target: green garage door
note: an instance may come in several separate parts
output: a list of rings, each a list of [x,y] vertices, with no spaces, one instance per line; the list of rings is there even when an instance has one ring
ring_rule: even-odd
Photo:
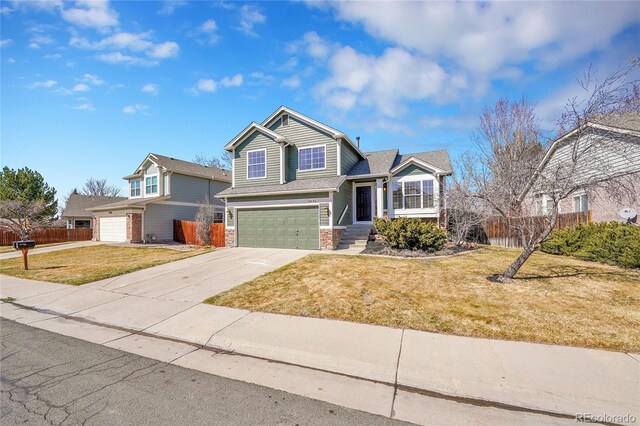
[[[319,249],[319,218],[317,206],[303,207],[250,209],[237,209],[237,228],[238,246],[245,247],[291,248],[306,249]]]

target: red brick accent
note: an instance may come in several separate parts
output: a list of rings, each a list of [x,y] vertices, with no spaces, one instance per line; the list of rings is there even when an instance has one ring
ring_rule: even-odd
[[[320,229],[320,250],[335,250],[339,246],[343,230],[344,229]]]
[[[233,229],[226,229],[225,232],[225,237],[226,247],[230,248],[235,247],[235,230]]]
[[[100,222],[98,217],[96,216],[92,216],[93,228],[92,241],[99,241],[100,239]]]
[[[142,243],[142,213],[127,213],[126,217],[127,235],[127,242],[136,243]]]

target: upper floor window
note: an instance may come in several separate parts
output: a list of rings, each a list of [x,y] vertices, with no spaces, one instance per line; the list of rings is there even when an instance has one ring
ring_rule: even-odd
[[[326,145],[321,146],[317,146],[304,148],[300,148],[298,152],[299,154],[299,170],[305,170],[326,169]]]
[[[577,195],[573,197],[574,207],[574,212],[587,212],[588,210],[588,198],[586,194],[580,194],[582,195]]]
[[[134,180],[130,181],[130,196],[133,197],[137,197],[141,195],[141,181],[139,180]]]
[[[283,114],[282,117],[282,127],[286,127],[289,126],[289,115],[287,114]]]
[[[434,180],[425,180],[398,182],[393,182],[392,186],[393,204],[393,209],[417,209],[434,208],[435,204],[434,189]]]
[[[158,177],[156,176],[145,177],[145,193],[148,194],[156,194],[158,191]]]
[[[262,150],[248,151],[247,154],[247,175],[248,179],[262,178],[266,178],[266,149],[260,149]]]

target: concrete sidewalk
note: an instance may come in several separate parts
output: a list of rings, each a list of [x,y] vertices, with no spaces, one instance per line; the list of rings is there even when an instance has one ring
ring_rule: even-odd
[[[118,293],[106,286],[75,287],[3,277],[0,283],[0,297],[15,297],[14,303],[3,303],[0,307],[2,317],[201,371],[267,386],[369,412],[421,424],[452,423],[494,424],[498,423],[567,424],[579,413],[622,417],[612,423],[625,423],[625,418],[640,420],[640,355],[569,347],[461,337],[338,321],[249,312],[186,301]]]
[[[57,251],[89,246],[102,244],[100,242],[88,241],[78,241],[80,242],[64,243],[50,246],[42,247],[37,247],[33,249],[29,250],[29,255],[32,255]],[[0,260],[2,260],[20,257],[22,256],[22,252],[17,250],[16,251],[0,254]]]

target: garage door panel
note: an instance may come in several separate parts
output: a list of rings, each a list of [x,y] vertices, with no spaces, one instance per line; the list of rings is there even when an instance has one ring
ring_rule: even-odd
[[[126,242],[126,217],[122,216],[123,217],[105,217],[99,219],[99,235],[100,241],[111,242]]]
[[[251,209],[242,209],[238,211],[237,220],[238,245],[246,247],[263,247],[286,248],[319,249],[319,230],[318,209],[317,205],[308,207],[302,207]]]

